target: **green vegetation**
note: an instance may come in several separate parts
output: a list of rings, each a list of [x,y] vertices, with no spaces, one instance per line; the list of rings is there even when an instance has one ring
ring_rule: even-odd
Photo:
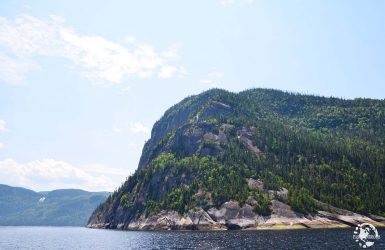
[[[129,208],[130,206],[130,195],[131,194],[127,193],[123,195],[122,195],[120,199],[120,204],[125,208]]]
[[[304,213],[313,213],[318,209],[317,200],[331,205],[365,214],[374,214],[385,215],[385,100],[362,99],[348,100],[287,93],[275,90],[259,89],[249,90],[236,94],[217,89],[187,98],[167,111],[162,119],[154,125],[151,138],[144,147],[139,168],[118,191],[112,194],[105,207],[96,210],[94,214],[104,213],[107,208],[113,207],[115,200],[121,201],[123,193],[131,193],[133,205],[127,212],[132,215],[146,211],[148,215],[164,209],[172,209],[182,213],[197,206],[208,208],[214,206],[218,207],[228,200],[237,200],[242,206],[251,195],[257,202],[253,209],[260,214],[266,215],[270,214],[270,200],[265,192],[249,189],[245,178],[262,179],[266,190],[279,190],[282,186],[288,189],[290,195],[286,201],[294,210]],[[227,140],[205,140],[203,135],[210,132],[215,135],[224,134]],[[249,142],[259,150],[252,151]]]
[[[261,215],[266,216],[270,215],[272,211],[270,207],[269,207],[271,202],[267,196],[263,194],[258,194],[257,196],[257,200],[258,204],[254,205],[254,212],[255,212]]]
[[[316,202],[307,189],[303,188],[299,190],[292,189],[290,192],[290,204],[294,210],[305,214],[309,213],[313,213],[316,212],[317,207],[318,207]]]
[[[105,200],[108,195],[108,192],[88,192],[81,190],[72,189],[62,190],[56,190],[49,192],[35,192],[24,188],[12,187],[4,185],[0,185],[0,225],[5,226],[16,226],[20,225],[31,226],[38,226],[42,225],[51,226],[84,226],[88,218],[94,209]],[[103,209],[104,205],[100,205],[99,209]]]

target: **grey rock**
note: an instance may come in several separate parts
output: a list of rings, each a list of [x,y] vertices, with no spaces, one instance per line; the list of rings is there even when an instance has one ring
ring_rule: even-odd
[[[253,179],[251,178],[247,178],[246,180],[249,188],[251,189],[260,190],[258,191],[263,191],[264,189],[264,185],[262,181],[258,179],[258,180]]]

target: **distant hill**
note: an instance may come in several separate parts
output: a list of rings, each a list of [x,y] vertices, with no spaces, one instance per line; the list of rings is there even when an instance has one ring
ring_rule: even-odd
[[[109,193],[107,192],[89,192],[77,189],[71,189],[55,190],[47,192],[36,192],[28,189],[17,187],[13,187],[0,184],[0,225],[5,226],[16,226],[20,225],[33,226],[41,225],[58,226],[84,226],[93,210],[101,203],[104,202]]]
[[[94,212],[89,222],[90,227],[134,229],[182,229],[251,228],[276,225],[278,221],[299,226],[327,226],[339,224],[338,220],[324,222],[335,214],[353,216],[347,225],[353,225],[360,221],[370,221],[369,217],[385,221],[385,120],[385,100],[362,99],[349,100],[291,93],[269,89],[252,89],[237,93],[214,89],[198,95],[188,97],[166,111],[164,115],[153,127],[150,140],[145,143],[137,171]],[[368,216],[360,217],[347,210]]]

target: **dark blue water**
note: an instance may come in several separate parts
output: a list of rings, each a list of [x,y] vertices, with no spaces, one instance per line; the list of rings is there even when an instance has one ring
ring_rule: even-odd
[[[116,250],[121,249],[361,249],[352,238],[353,232],[353,228],[345,229],[316,229],[245,231],[206,232],[188,231],[139,232],[135,231],[123,231],[91,229],[76,227],[0,227],[0,249],[100,249],[112,249]],[[385,229],[379,229],[379,233],[382,238],[376,242],[374,246],[368,249],[385,249]]]

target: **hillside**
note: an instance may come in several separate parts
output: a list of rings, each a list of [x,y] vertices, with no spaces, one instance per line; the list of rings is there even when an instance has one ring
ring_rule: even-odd
[[[9,186],[0,184],[0,226],[16,226],[20,225],[31,226],[45,225],[54,226],[82,226],[86,224],[89,217],[92,212],[100,203],[104,202],[109,193],[105,192],[90,192],[74,189],[70,189],[56,190],[48,192],[36,192],[23,188]]]
[[[283,225],[313,227],[353,225],[364,221],[384,223],[385,212],[385,100],[360,99],[348,100],[290,93],[267,89],[253,89],[234,94],[217,88],[198,95],[188,97],[166,111],[164,115],[153,127],[150,140],[145,144],[137,171],[93,213],[89,221],[89,227],[133,229],[218,229],[259,228]]]

